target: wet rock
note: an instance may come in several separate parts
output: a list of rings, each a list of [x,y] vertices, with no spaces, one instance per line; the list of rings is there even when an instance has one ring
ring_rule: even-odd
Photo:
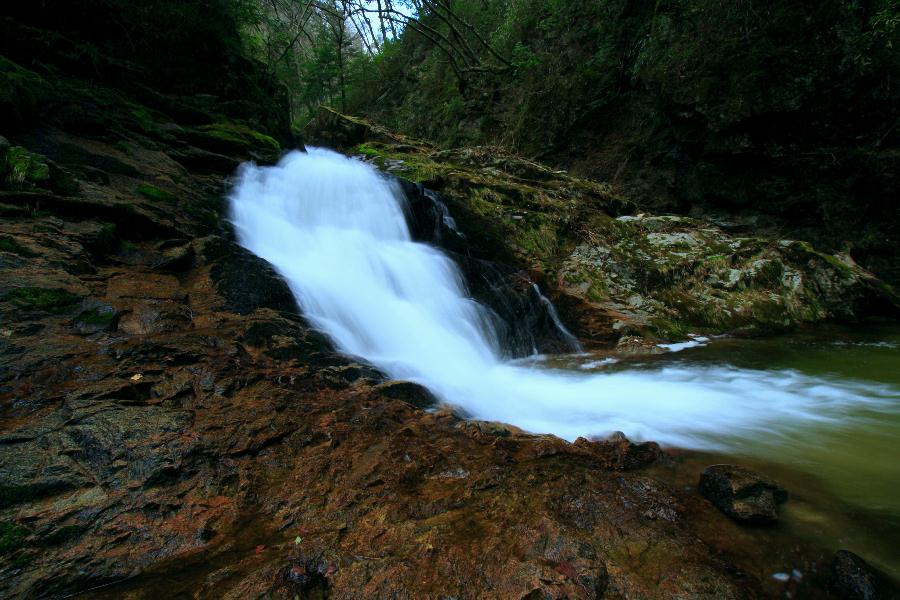
[[[192,246],[185,242],[176,240],[163,242],[156,247],[159,252],[159,259],[153,266],[154,268],[172,271],[184,271],[190,267],[195,257],[195,252]]]
[[[212,267],[210,273],[218,291],[225,300],[224,309],[242,315],[248,314],[259,308],[269,308],[281,311],[297,311],[296,300],[285,282],[268,263],[244,249],[234,245],[229,253]]]
[[[639,356],[665,353],[665,349],[660,347],[655,341],[637,336],[624,336],[616,343],[616,354],[624,356]]]
[[[895,600],[900,599],[900,586],[885,574],[870,565],[858,555],[846,550],[841,550],[835,553],[831,569],[831,589],[835,595],[846,600]]]
[[[389,381],[375,387],[382,396],[403,401],[416,407],[422,409],[428,409],[437,406],[439,402],[437,398],[425,387],[419,384],[408,381]]]
[[[699,492],[723,512],[739,522],[751,524],[764,523],[772,523],[778,520],[777,506],[787,500],[788,493],[776,483],[748,469],[734,465],[719,464],[708,467],[701,475],[699,486]]]
[[[118,316],[115,309],[110,305],[97,302],[85,302],[83,305],[84,310],[75,318],[74,325],[80,333],[89,334],[95,333],[101,331],[106,331],[115,330]]]
[[[604,563],[600,562],[598,565],[591,581],[586,581],[586,583],[591,584],[596,598],[603,598],[609,586],[610,578],[608,570]]]
[[[246,127],[232,123],[218,123],[181,129],[174,133],[179,138],[200,149],[222,155],[252,156],[256,153],[262,152],[267,156],[278,153],[280,149],[278,142],[272,138]]]
[[[656,442],[643,442],[635,443],[631,441],[621,432],[615,432],[608,440],[598,443],[606,450],[605,454],[609,457],[609,466],[617,470],[631,470],[647,466],[663,458],[665,454]],[[580,437],[574,444],[578,445],[587,441]]]
[[[206,172],[224,173],[235,170],[239,165],[240,161],[231,157],[189,146],[183,149],[170,151],[169,156],[182,165],[187,168],[195,171]]]
[[[50,169],[44,156],[30,152],[24,148],[17,146],[11,146],[5,153],[4,157],[6,169],[5,184],[12,189],[30,189],[36,187],[48,187],[50,179]]]

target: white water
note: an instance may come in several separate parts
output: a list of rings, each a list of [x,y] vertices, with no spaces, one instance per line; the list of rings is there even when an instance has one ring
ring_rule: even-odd
[[[792,371],[760,371],[723,367],[674,367],[595,374],[514,364],[504,360],[485,309],[467,296],[465,285],[455,265],[437,249],[410,240],[400,191],[368,165],[326,150],[312,149],[307,153],[290,153],[276,167],[243,166],[231,198],[231,215],[241,245],[270,262],[285,277],[309,321],[327,333],[341,351],[362,357],[395,378],[413,380],[429,387],[440,399],[461,408],[473,418],[504,421],[534,432],[552,433],[568,439],[622,431],[632,438],[688,447],[709,447],[719,444],[724,436],[750,437],[763,433],[787,434],[814,421],[823,424],[841,421],[852,406],[881,404],[897,394],[879,386],[811,378]]]

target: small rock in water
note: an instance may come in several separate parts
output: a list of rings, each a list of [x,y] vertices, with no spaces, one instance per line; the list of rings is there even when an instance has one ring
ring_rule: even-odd
[[[846,550],[840,550],[835,553],[832,569],[831,590],[839,597],[848,600],[895,600],[900,599],[900,586],[886,575],[873,567],[856,554]]]
[[[721,464],[708,467],[700,476],[699,491],[725,514],[742,523],[772,523],[778,520],[777,506],[787,500],[788,493],[776,483],[748,469],[734,465]]]

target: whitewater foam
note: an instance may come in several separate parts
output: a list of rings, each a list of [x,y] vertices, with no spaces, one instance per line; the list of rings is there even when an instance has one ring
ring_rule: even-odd
[[[506,362],[487,309],[470,298],[457,265],[437,249],[412,240],[407,226],[403,196],[397,185],[367,164],[324,149],[310,149],[306,153],[292,152],[274,167],[243,166],[230,199],[231,216],[240,244],[272,264],[286,280],[310,323],[324,331],[341,351],[364,358],[392,377],[416,381],[430,388],[441,400],[459,407],[473,418],[504,421],[534,432],[549,432],[568,439],[623,431],[630,437],[689,447],[709,447],[719,444],[723,436],[749,436],[768,430],[786,434],[807,422],[834,423],[846,418],[846,408],[862,404],[882,406],[898,398],[897,391],[883,386],[815,379],[793,371],[758,371],[722,366],[679,366],[593,374]]]

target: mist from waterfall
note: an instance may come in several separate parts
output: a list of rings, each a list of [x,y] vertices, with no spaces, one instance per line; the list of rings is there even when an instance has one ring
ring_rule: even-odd
[[[231,199],[231,216],[240,244],[272,264],[288,283],[307,319],[329,336],[340,351],[363,358],[394,378],[411,380],[427,386],[439,399],[458,407],[473,418],[506,422],[534,432],[551,433],[571,440],[579,436],[600,436],[621,430],[632,439],[647,439],[684,447],[714,447],[725,437],[742,438],[765,432],[784,434],[812,421],[825,425],[842,421],[849,407],[878,406],[897,399],[897,391],[878,385],[810,377],[791,370],[768,371],[719,366],[671,366],[600,373],[529,366],[507,360],[487,308],[470,298],[457,265],[438,249],[412,240],[407,224],[403,196],[397,185],[366,163],[323,149],[310,149],[306,153],[292,152],[274,167],[242,166]]]

